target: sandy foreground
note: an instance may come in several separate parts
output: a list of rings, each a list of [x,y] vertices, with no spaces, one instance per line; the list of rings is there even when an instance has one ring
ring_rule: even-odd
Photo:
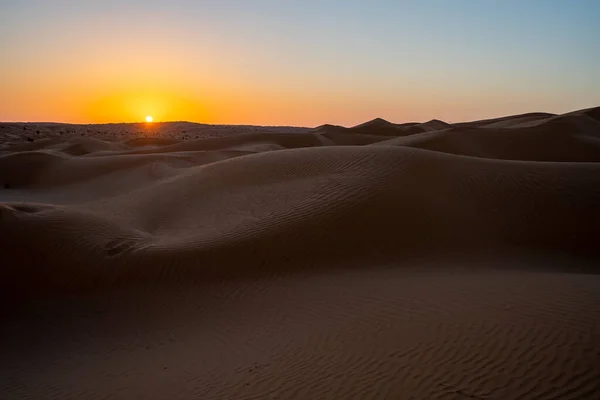
[[[600,391],[600,107],[561,115],[536,113],[458,124],[434,120],[424,123],[395,124],[379,119],[351,128],[327,125],[316,128],[214,126],[184,123],[92,125],[0,123],[0,288],[1,292],[0,399],[599,399]]]

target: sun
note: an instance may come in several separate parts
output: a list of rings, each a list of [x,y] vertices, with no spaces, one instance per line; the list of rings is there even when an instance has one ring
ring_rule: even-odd
[[[147,120],[145,121],[149,123],[153,122],[153,117],[151,116],[146,116],[145,120]]]

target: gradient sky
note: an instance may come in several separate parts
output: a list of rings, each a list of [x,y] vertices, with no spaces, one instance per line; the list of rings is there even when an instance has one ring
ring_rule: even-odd
[[[212,123],[315,126],[325,123],[353,125],[379,116],[394,122],[421,121],[437,118],[453,122],[532,111],[563,112],[600,105],[600,1],[594,0],[288,0],[171,0],[167,1],[0,0],[0,121],[53,121],[83,123],[142,121],[147,114],[160,121],[177,120]]]

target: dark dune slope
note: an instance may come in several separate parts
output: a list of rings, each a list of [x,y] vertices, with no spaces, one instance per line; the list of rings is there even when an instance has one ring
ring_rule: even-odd
[[[456,127],[378,142],[377,145],[390,145],[412,147],[454,154],[493,159],[537,161],[572,162],[600,162],[600,122],[584,114],[553,117],[540,124],[522,128],[498,128]]]

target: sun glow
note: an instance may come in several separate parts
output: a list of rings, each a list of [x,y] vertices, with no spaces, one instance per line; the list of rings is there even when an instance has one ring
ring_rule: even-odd
[[[145,120],[147,120],[145,121],[149,123],[153,122],[153,117],[151,116],[146,116]]]

